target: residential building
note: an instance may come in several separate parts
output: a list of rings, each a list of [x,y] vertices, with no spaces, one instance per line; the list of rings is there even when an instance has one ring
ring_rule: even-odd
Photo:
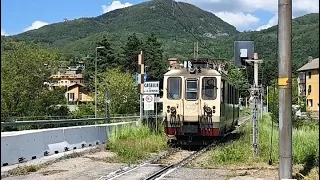
[[[88,91],[85,89],[85,85],[81,83],[75,83],[75,84],[68,86],[68,90],[65,94],[65,96],[68,100],[70,102],[76,102],[77,105],[83,103],[92,102],[93,100],[94,99],[90,96],[89,95]]]
[[[70,86],[76,83],[83,83],[83,74],[63,74],[57,73],[59,74],[52,75],[51,77],[55,83],[54,82],[54,86]],[[73,71],[67,71],[69,73]]]
[[[298,82],[299,88],[298,86],[299,93],[298,91],[300,98],[302,96],[305,101],[307,108],[307,109],[312,111],[316,114],[318,115],[319,113],[319,58],[314,59],[310,58],[309,59],[308,63],[303,66],[297,70],[299,74],[298,75]]]

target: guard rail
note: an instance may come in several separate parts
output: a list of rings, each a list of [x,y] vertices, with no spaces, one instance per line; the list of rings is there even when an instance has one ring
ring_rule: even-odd
[[[101,121],[110,121],[110,123],[113,122],[119,122],[114,120],[116,120],[133,119],[135,120],[141,117],[139,116],[118,116],[120,117],[101,118],[94,118],[76,119],[69,119],[51,120],[45,120],[27,121],[19,121],[5,122],[1,122],[1,127],[16,126],[36,125],[40,125],[57,124],[63,124],[82,123],[92,122]],[[150,115],[148,116],[144,116],[144,118],[148,117],[148,118],[152,117],[156,117],[154,115]],[[162,115],[158,115],[158,117],[162,117]]]

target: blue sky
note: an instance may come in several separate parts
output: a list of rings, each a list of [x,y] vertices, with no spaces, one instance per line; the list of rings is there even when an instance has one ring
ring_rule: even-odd
[[[40,0],[1,0],[1,34],[10,35],[21,33],[25,31],[38,28],[50,23],[61,22],[65,18],[69,20],[82,17],[92,17],[97,16],[114,9],[125,7],[146,1],[147,0],[122,0],[118,1],[106,0],[56,0],[52,1]],[[175,0],[193,4],[205,10],[212,12],[225,21],[233,25],[240,31],[247,30],[258,30],[272,26],[277,23],[277,6],[278,0],[255,0],[254,5],[251,0]],[[314,12],[319,12],[319,4],[318,0],[293,0],[293,16],[295,17]]]

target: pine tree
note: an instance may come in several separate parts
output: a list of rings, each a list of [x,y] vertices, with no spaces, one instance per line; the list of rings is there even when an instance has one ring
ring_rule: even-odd
[[[124,52],[124,56],[122,61],[123,69],[133,74],[138,71],[138,55],[143,49],[143,44],[142,40],[137,37],[135,33],[134,33],[128,37],[128,41],[127,42],[123,48]]]
[[[166,63],[167,63],[165,59],[164,61],[163,55],[163,51],[161,47],[161,43],[159,42],[154,34],[151,34],[147,37],[146,42],[144,48],[144,56],[145,64],[147,67],[148,80],[156,80],[161,81],[163,78],[163,76],[166,71],[167,66]]]

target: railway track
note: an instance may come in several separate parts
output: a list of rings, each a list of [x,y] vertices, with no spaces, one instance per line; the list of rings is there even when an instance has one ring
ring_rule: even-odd
[[[227,133],[222,139],[214,141],[214,142],[197,151],[193,151],[182,150],[178,148],[174,149],[159,156],[152,160],[140,164],[132,167],[128,167],[124,169],[108,174],[110,175],[100,177],[98,180],[122,180],[129,179],[158,180],[163,178],[172,172],[181,167],[187,164],[200,155],[214,147],[218,144],[224,141],[229,136],[237,132],[239,128],[247,122],[251,117],[246,117],[242,119],[242,120],[236,128],[236,129],[231,132]],[[172,164],[169,163],[159,164],[160,161],[166,159],[171,156],[173,156],[180,152],[190,152],[184,154],[182,160]]]

